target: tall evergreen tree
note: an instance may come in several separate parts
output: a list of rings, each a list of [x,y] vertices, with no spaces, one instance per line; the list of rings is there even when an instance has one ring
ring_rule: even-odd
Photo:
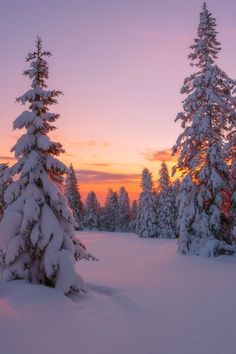
[[[175,204],[175,200],[172,185],[169,174],[167,166],[165,162],[162,162],[161,168],[159,172],[158,189],[158,201],[157,224],[157,231],[158,237],[163,238],[172,238],[170,239],[176,238],[176,233]]]
[[[4,199],[4,195],[5,191],[7,188],[12,182],[12,178],[10,177],[8,177],[5,181],[4,176],[4,174],[8,167],[8,164],[4,163],[1,163],[0,166],[0,220],[1,222],[4,212],[4,211],[6,207],[6,203]]]
[[[122,232],[127,232],[130,221],[130,202],[128,193],[123,185],[119,190],[118,201],[118,208],[117,223],[116,230]]]
[[[137,214],[136,225],[136,233],[141,237],[157,237],[157,220],[156,199],[153,190],[153,183],[152,176],[150,172],[147,168],[144,168],[141,179],[141,183],[142,191],[140,194]]]
[[[66,194],[68,201],[69,205],[72,210],[74,218],[78,226],[75,228],[78,230],[82,230],[83,228],[83,217],[84,211],[83,204],[81,200],[81,197],[78,185],[78,181],[72,164],[70,164],[69,169],[69,174],[67,175],[66,182]]]
[[[216,38],[216,22],[204,2],[200,18],[197,36],[191,48],[192,52],[189,56],[192,65],[198,70],[186,79],[180,93],[188,95],[183,102],[183,112],[178,114],[176,120],[180,120],[183,131],[177,140],[174,151],[180,153],[176,168],[183,173],[184,178],[181,184],[181,191],[179,201],[181,208],[179,223],[180,229],[179,252],[190,254],[197,254],[204,253],[210,255],[215,255],[232,242],[229,230],[229,220],[227,210],[229,195],[229,170],[225,160],[224,140],[230,121],[235,118],[234,101],[232,90],[235,86],[235,82],[226,75],[217,65],[215,61],[220,50],[220,44]],[[187,193],[190,205],[185,200]],[[185,210],[191,206],[192,210]]]
[[[41,38],[37,38],[36,45],[36,50],[27,56],[26,61],[31,63],[29,69],[24,71],[24,75],[29,77],[32,81],[31,88],[23,95],[16,100],[22,104],[29,103],[29,109],[25,111],[16,118],[13,124],[14,129],[25,129],[26,131],[12,148],[18,161],[6,171],[5,177],[16,175],[16,180],[9,186],[5,193],[5,199],[8,205],[0,226],[0,263],[3,279],[7,280],[18,279],[25,279],[32,282],[45,284],[57,288],[66,294],[72,291],[80,291],[83,287],[82,278],[75,272],[75,261],[84,258],[88,259],[92,257],[87,253],[85,246],[75,237],[74,228],[76,224],[66,198],[58,186],[58,176],[68,173],[68,168],[55,157],[64,151],[60,143],[51,141],[48,134],[55,129],[54,122],[59,118],[59,114],[49,113],[49,107],[57,102],[57,98],[62,92],[58,90],[48,90],[46,82],[48,78],[48,63],[45,59],[52,54],[43,50]]]
[[[158,187],[158,191],[160,191],[165,190],[165,189],[170,187],[171,186],[171,182],[168,170],[167,164],[163,161],[161,165],[160,171],[159,172]]]
[[[97,199],[95,192],[91,191],[90,191],[86,199],[85,206],[84,225],[86,229],[91,230],[98,230],[100,227],[100,218],[101,210],[100,205]]]
[[[109,188],[106,198],[105,204],[103,209],[102,222],[102,228],[107,231],[116,231],[117,227],[118,206],[118,197],[117,192],[116,192]]]

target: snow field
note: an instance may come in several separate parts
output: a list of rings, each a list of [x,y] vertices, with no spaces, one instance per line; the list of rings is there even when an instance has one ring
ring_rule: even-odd
[[[68,298],[53,289],[38,285],[25,284],[22,280],[8,283],[0,283],[0,341],[2,354],[140,354],[235,354],[236,350],[235,330],[236,322],[236,308],[234,304],[236,287],[235,280],[236,257],[225,256],[214,259],[191,256],[182,256],[176,253],[176,240],[142,239],[133,234],[94,232],[79,232],[79,238],[89,246],[89,250],[99,258],[99,262],[79,262],[77,266],[80,273],[85,278],[88,292]]]

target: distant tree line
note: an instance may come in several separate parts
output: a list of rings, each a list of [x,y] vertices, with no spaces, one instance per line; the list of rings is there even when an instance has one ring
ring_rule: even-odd
[[[166,163],[163,162],[159,174],[159,178],[155,187],[154,185],[151,172],[146,168],[143,170],[140,183],[142,188],[140,195],[139,200],[134,200],[131,204],[128,192],[124,186],[121,186],[118,192],[112,189],[108,189],[104,206],[101,206],[94,191],[89,191],[84,204],[82,200],[75,170],[71,164],[69,168],[69,173],[64,182],[62,177],[56,181],[58,185],[65,193],[77,224],[76,230],[85,230],[119,232],[135,232],[141,237],[177,238],[177,208],[176,203],[178,191],[179,181],[171,182]],[[0,220],[2,219],[4,211],[7,205],[4,201],[4,192],[11,183],[11,178],[3,179],[4,172],[8,168],[7,164],[0,164]]]
[[[155,187],[153,182],[152,175],[148,169],[144,169],[141,176],[141,184],[142,190],[138,201],[134,200],[131,204],[128,192],[122,185],[118,192],[112,189],[108,189],[104,206],[101,206],[94,191],[89,191],[84,205],[82,202],[77,179],[76,174],[72,165],[70,165],[70,173],[67,177],[65,187],[68,200],[78,225],[77,230],[96,230],[116,232],[135,232],[141,237],[177,238],[177,208],[176,204],[179,181],[171,182],[166,163],[163,162],[159,174],[159,178]]]

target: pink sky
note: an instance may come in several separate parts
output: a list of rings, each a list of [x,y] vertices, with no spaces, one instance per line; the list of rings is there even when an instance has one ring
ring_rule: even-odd
[[[181,108],[182,97],[179,93],[183,80],[191,70],[187,58],[191,44],[196,33],[202,1],[190,0],[166,1],[156,0],[122,0],[118,1],[106,0],[13,0],[1,2],[0,38],[2,45],[2,51],[0,73],[1,80],[0,89],[1,98],[0,113],[0,161],[5,161],[12,155],[8,152],[16,139],[18,132],[12,132],[12,121],[22,111],[22,107],[15,103],[15,98],[22,94],[29,86],[29,81],[20,74],[27,66],[23,59],[32,48],[37,35],[41,36],[47,49],[52,50],[53,56],[50,60],[50,74],[49,87],[62,89],[64,93],[54,111],[61,113],[55,138],[63,143],[67,153],[61,159],[67,163],[72,162],[75,168],[81,170],[79,175],[81,192],[85,194],[92,188],[103,197],[109,186],[117,188],[122,184],[126,185],[133,198],[137,196],[138,176],[144,166],[150,168],[156,180],[161,162],[163,158],[168,160],[169,152],[181,130],[174,120],[177,113]],[[236,27],[235,22],[236,2],[232,0],[210,0],[207,5],[217,19],[219,36],[223,48],[218,62],[232,78],[236,78]]]

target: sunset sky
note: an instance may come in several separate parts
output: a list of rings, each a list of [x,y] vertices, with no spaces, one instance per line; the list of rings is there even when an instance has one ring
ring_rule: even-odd
[[[41,35],[46,49],[51,50],[49,89],[62,89],[64,94],[59,100],[59,105],[53,109],[62,115],[57,122],[58,128],[53,138],[62,142],[67,153],[60,158],[68,164],[72,162],[75,168],[79,170],[79,183],[83,197],[92,188],[102,200],[109,186],[117,189],[121,185],[125,185],[133,198],[137,197],[139,176],[143,167],[148,167],[156,180],[161,160],[166,160],[171,168],[174,159],[170,157],[170,150],[181,130],[178,123],[174,123],[175,116],[181,108],[182,97],[179,93],[183,80],[191,71],[187,57],[191,45],[196,34],[202,2],[197,0],[42,0],[0,0],[0,40],[1,44],[0,87],[0,161],[13,163],[13,155],[9,152],[20,132],[12,132],[12,122],[24,109],[14,100],[29,88],[30,81],[21,75],[27,65],[24,61],[26,54],[34,48],[34,41],[37,35]],[[207,4],[217,21],[222,50],[218,62],[228,75],[236,80],[236,0],[209,0]]]

